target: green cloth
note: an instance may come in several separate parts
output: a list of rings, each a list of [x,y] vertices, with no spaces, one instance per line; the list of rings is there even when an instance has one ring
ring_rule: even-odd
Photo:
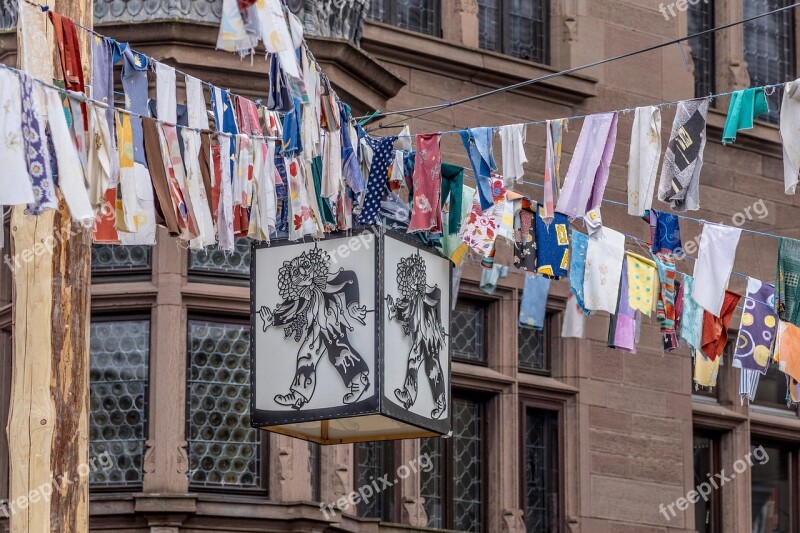
[[[462,241],[458,232],[454,233],[450,233],[450,221],[454,212],[458,213],[458,224],[461,225],[461,221],[468,216],[476,191],[475,189],[465,185],[462,189],[460,201],[458,201],[459,211],[454,210],[452,201],[451,206],[450,217],[443,220],[443,229],[441,241],[442,251],[443,255],[448,258],[462,245]]]
[[[752,129],[755,116],[768,112],[769,108],[763,87],[758,87],[734,92],[731,97],[727,118],[723,131],[722,144],[730,144],[735,142],[737,133],[740,130]]]
[[[313,157],[311,164],[312,176],[314,181],[315,191],[317,202],[320,207],[320,214],[323,223],[327,229],[327,231],[331,231],[336,228],[336,221],[332,211],[331,205],[328,198],[321,197],[321,183],[323,167],[323,160],[321,156]]]
[[[800,326],[800,240],[785,238],[780,238],[778,256],[776,278],[775,308],[781,320]]]
[[[462,194],[463,188],[464,168],[459,166],[446,163],[441,163],[441,205],[445,206],[448,196],[450,197],[450,203],[449,220],[447,226],[449,235],[458,234],[460,230],[461,222],[464,217],[462,214]]]

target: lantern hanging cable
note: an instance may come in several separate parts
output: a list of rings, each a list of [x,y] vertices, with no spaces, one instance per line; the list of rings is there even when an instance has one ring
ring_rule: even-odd
[[[680,43],[687,40],[733,27],[800,6],[800,1],[793,4],[737,21],[709,29],[637,50],[605,59],[527,80],[460,99],[455,101],[395,111],[389,111],[375,114],[373,118],[380,118],[393,115],[411,115],[402,120],[385,125],[380,125],[370,130],[383,129],[397,126],[409,120],[429,114],[439,110],[453,107],[497,94],[510,91],[590,68]],[[356,118],[356,120],[365,118],[369,115]]]

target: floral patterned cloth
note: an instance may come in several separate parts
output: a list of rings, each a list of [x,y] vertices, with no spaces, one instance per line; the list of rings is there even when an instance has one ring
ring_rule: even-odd
[[[28,173],[33,187],[34,202],[27,207],[28,213],[37,215],[42,213],[45,209],[57,209],[57,200],[50,165],[50,155],[45,134],[44,124],[41,118],[41,113],[38,96],[35,92],[32,78],[24,74],[20,76],[21,96],[21,114],[22,136]]]
[[[441,139],[439,134],[416,135],[417,146],[413,179],[413,192],[412,213],[408,233],[419,231],[430,231],[434,233],[440,233],[442,224],[441,199],[441,186],[442,182],[441,173],[442,164],[439,144]]]

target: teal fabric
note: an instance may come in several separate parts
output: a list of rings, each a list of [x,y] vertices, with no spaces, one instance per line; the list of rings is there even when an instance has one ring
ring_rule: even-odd
[[[722,144],[730,144],[735,142],[737,133],[740,130],[752,129],[755,116],[768,112],[769,108],[763,86],[758,88],[751,88],[741,91],[737,91],[732,94],[727,117],[723,132]]]
[[[464,171],[463,167],[446,163],[441,163],[441,203],[443,208],[449,196],[450,202],[449,219],[447,225],[449,235],[458,234],[461,228],[462,214],[462,199]]]

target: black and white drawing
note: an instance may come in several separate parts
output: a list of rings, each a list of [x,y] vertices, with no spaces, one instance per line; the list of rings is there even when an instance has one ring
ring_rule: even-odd
[[[300,345],[296,355],[296,370],[287,392],[273,397],[277,404],[299,410],[313,398],[317,383],[317,367],[325,355],[338,373],[348,391],[342,398],[342,404],[352,404],[360,400],[370,387],[370,368],[351,341],[350,335],[366,326],[367,307],[360,302],[358,277],[354,271],[341,268],[331,272],[331,258],[327,252],[315,246],[288,261],[284,261],[278,272],[278,292],[282,301],[273,309],[263,306],[258,311],[265,333],[270,326],[284,327],[284,338],[291,338]]]
[[[424,366],[424,371],[432,393],[434,405],[430,415],[432,419],[440,419],[446,411],[448,393],[440,357],[446,342],[446,333],[441,317],[441,305],[442,293],[438,285],[427,285],[427,274],[425,262],[418,252],[410,256],[402,258],[397,266],[396,282],[401,297],[395,301],[390,294],[386,297],[389,321],[394,320],[402,324],[404,336],[411,336],[411,347],[409,352],[406,373],[402,388],[395,389],[394,394],[406,409],[410,409],[416,401],[419,387],[418,376],[420,366]]]

